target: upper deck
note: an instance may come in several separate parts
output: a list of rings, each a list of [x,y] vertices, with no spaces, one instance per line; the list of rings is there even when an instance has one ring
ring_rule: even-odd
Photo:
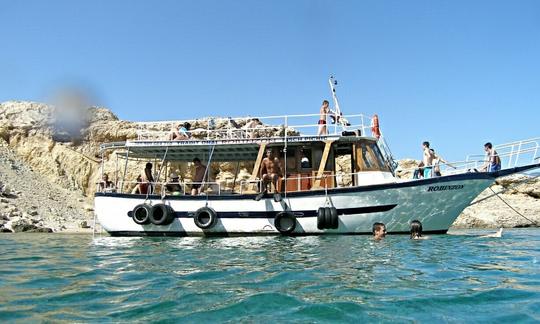
[[[327,114],[326,134],[320,135],[319,114],[307,114],[305,115],[292,115],[257,117],[219,118],[205,118],[193,120],[150,122],[139,123],[139,129],[137,133],[137,139],[124,142],[106,143],[101,145],[101,150],[116,149],[124,149],[129,150],[129,158],[145,158],[162,157],[167,150],[167,158],[171,160],[188,161],[195,155],[201,156],[208,154],[209,147],[213,148],[213,159],[231,161],[249,159],[257,155],[260,144],[271,145],[286,145],[335,142],[357,142],[360,138],[374,142],[379,142],[383,152],[389,156],[390,152],[382,136],[378,140],[372,132],[372,118],[361,114],[344,116],[335,114]],[[193,125],[189,131],[191,138],[183,140],[170,140],[169,136],[178,126],[187,122]],[[332,123],[333,119],[338,122]]]

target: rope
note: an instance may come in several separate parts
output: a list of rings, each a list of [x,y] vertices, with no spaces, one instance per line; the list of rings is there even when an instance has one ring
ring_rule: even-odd
[[[536,226],[539,226],[539,224],[526,217],[520,213],[510,205],[501,197],[496,193],[495,192],[491,187],[488,188],[504,203],[517,214],[527,220],[532,224]]]
[[[535,176],[530,178],[527,178],[518,182],[514,183],[510,186],[506,188],[505,188],[497,193],[492,194],[488,196],[475,201],[472,203],[468,205],[471,206],[488,199],[497,195],[505,192],[522,183],[525,182],[533,180],[536,178],[538,178],[540,175]]]

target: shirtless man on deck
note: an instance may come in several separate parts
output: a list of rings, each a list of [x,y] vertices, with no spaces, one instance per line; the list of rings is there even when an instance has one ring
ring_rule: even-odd
[[[424,178],[428,178],[432,177],[432,166],[434,157],[430,150],[430,143],[426,141],[422,143],[423,150],[423,154],[424,174]]]
[[[266,149],[266,157],[262,161],[260,172],[260,178],[262,181],[262,185],[261,192],[257,195],[256,200],[260,200],[268,190],[268,185],[269,183],[273,184],[274,188],[274,199],[276,202],[281,201],[281,197],[277,189],[277,183],[281,174],[281,164],[277,156],[272,149]]]
[[[205,181],[206,166],[201,163],[200,159],[196,157],[196,158],[193,159],[194,167],[194,175],[192,180],[193,182],[191,191],[191,195],[199,195],[201,192],[202,183]]]
[[[317,136],[323,135],[327,135],[327,125],[326,127],[327,121],[327,115],[328,115],[330,111],[329,106],[329,102],[326,100],[324,100],[320,109],[320,118],[318,122],[318,131]]]

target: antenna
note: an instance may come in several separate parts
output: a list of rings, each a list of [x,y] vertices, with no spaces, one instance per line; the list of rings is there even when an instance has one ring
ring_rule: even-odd
[[[342,113],[341,111],[336,93],[336,86],[338,85],[338,81],[331,75],[329,79],[329,83],[332,94],[335,109],[332,111],[333,115],[330,115],[334,120],[335,125],[339,124],[344,128],[342,129],[346,129],[346,126],[350,126],[349,122],[344,118],[342,117]]]
[[[329,83],[332,94],[333,99],[335,108],[335,114],[337,115],[341,115],[341,112],[339,107],[339,103],[336,94],[336,86],[338,85],[338,81],[331,75],[329,79]]]

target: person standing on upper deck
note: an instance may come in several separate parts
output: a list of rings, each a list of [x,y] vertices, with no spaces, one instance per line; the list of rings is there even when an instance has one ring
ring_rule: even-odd
[[[321,105],[320,112],[320,118],[318,122],[318,131],[317,136],[323,135],[327,135],[328,134],[327,129],[327,117],[330,111],[329,107],[329,103],[327,100],[323,100],[322,107]]]
[[[423,151],[424,174],[424,178],[430,178],[432,175],[432,166],[433,160],[434,158],[432,153],[430,150],[430,143],[426,141],[422,143]]]

